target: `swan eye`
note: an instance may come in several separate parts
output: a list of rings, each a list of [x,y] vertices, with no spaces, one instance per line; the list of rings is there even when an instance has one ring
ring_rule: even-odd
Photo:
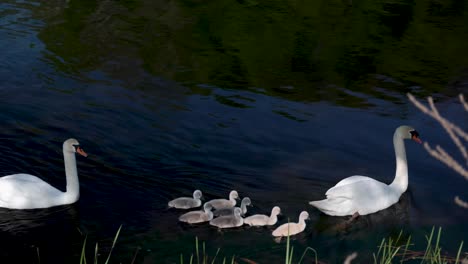
[[[417,131],[413,130],[414,131],[410,131],[411,139],[421,144],[422,142],[422,141],[419,137],[419,133]]]
[[[415,130],[411,130],[413,131],[410,131],[411,138],[419,138],[419,133]]]

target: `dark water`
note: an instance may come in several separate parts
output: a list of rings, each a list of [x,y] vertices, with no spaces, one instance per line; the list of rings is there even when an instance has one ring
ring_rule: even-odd
[[[65,186],[61,145],[66,138],[76,137],[89,155],[88,159],[78,157],[81,197],[76,204],[41,210],[0,210],[0,258],[2,263],[77,263],[86,235],[90,259],[97,241],[104,261],[116,230],[124,225],[111,261],[130,264],[136,251],[135,263],[178,263],[180,253],[187,255],[193,252],[195,236],[207,243],[207,250],[213,254],[221,246],[221,256],[240,256],[262,263],[281,263],[285,245],[275,243],[268,228],[243,228],[220,232],[208,225],[188,226],[177,222],[179,211],[167,209],[167,201],[200,189],[207,200],[225,196],[233,189],[253,200],[252,213],[268,213],[275,204],[282,208],[281,222],[296,219],[300,211],[307,210],[311,217],[305,232],[293,239],[297,258],[307,246],[315,247],[321,260],[334,264],[353,251],[360,251],[362,263],[366,263],[382,238],[404,231],[405,236],[411,234],[424,249],[424,236],[434,225],[443,227],[443,246],[453,255],[460,241],[467,238],[468,212],[452,204],[457,194],[466,199],[466,181],[427,154],[422,145],[406,142],[410,174],[409,189],[395,206],[371,216],[363,217],[354,225],[344,230],[336,228],[345,218],[327,217],[308,205],[308,201],[322,198],[326,190],[342,178],[356,174],[368,175],[389,183],[394,175],[393,131],[399,125],[408,124],[417,128],[423,139],[457,153],[449,138],[436,122],[419,112],[406,98],[405,93],[410,91],[421,96],[433,95],[441,112],[468,131],[467,118],[454,96],[468,88],[466,47],[468,8],[457,1],[444,3],[411,1],[386,3],[318,1],[314,4],[297,1],[276,2],[244,1],[77,1],[3,1],[0,5],[0,116],[2,131],[0,135],[0,173],[4,175],[22,172],[36,175],[62,190]]]

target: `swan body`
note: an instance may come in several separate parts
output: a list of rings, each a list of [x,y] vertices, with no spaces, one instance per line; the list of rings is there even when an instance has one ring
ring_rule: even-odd
[[[244,218],[244,224],[246,224],[252,226],[258,226],[275,225],[277,222],[277,217],[281,212],[280,207],[276,206],[272,209],[270,216],[259,214],[254,215]]]
[[[79,146],[79,142],[75,139],[68,139],[63,144],[63,151],[67,186],[65,192],[60,191],[41,179],[35,176],[27,174],[16,174],[5,176],[0,178],[0,207],[14,209],[31,209],[46,208],[61,205],[75,203],[79,198],[79,183],[76,164],[75,153],[79,154],[86,157],[87,155]]]
[[[326,199],[322,200],[308,202],[310,204],[326,214],[334,216],[340,216],[353,215],[357,213],[360,215],[367,215],[385,209],[398,202],[402,194],[407,190],[408,184],[408,168],[404,143],[403,139],[412,139],[421,144],[418,133],[414,128],[407,126],[400,126],[395,130],[393,138],[396,160],[396,172],[394,181],[389,185],[365,176],[353,176],[343,179],[326,192]]]
[[[186,209],[195,208],[201,206],[202,201],[201,203],[202,192],[199,190],[195,190],[193,194],[193,198],[191,197],[180,197],[172,200],[168,202],[168,206],[171,207],[179,209]]]
[[[305,228],[306,227],[305,220],[309,219],[309,215],[307,211],[302,211],[299,216],[299,220],[298,223],[286,223],[282,225],[275,229],[272,233],[273,236],[278,237],[290,236],[295,235],[302,232]]]
[[[234,209],[234,213],[233,215],[221,216],[210,221],[210,224],[219,228],[231,228],[238,227],[243,225],[243,219],[241,216],[241,210],[240,208],[236,208]]]
[[[232,190],[229,195],[229,200],[225,199],[214,199],[207,202],[208,203],[210,203],[213,207],[213,208],[217,210],[222,208],[226,208],[233,207],[236,205],[236,199],[240,198],[237,192],[238,191]]]
[[[213,212],[214,216],[232,215],[234,212],[235,208],[240,208],[238,207],[230,207],[226,208],[222,208],[217,210]],[[241,216],[244,216],[247,212],[247,206],[249,206],[251,205],[251,201],[249,197],[244,197],[241,202],[241,207],[240,205],[241,212]]]
[[[212,207],[209,203],[205,203],[203,209],[204,210],[192,211],[184,214],[179,217],[179,221],[188,223],[192,224],[196,223],[200,223],[209,221],[213,219],[213,212],[211,211]]]

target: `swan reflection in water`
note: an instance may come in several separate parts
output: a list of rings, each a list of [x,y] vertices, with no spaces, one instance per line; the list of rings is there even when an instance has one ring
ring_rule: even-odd
[[[58,206],[45,209],[23,210],[16,210],[0,208],[0,258],[2,263],[68,263],[74,251],[71,247],[80,247],[83,245],[73,245],[78,241],[82,241],[82,236],[79,230],[79,220],[77,206],[73,203],[72,205]]]

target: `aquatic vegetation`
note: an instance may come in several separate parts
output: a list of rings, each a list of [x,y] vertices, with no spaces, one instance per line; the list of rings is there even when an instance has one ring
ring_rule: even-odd
[[[427,245],[425,250],[413,250],[414,245],[410,235],[405,241],[402,230],[396,238],[389,237],[383,239],[379,245],[377,252],[373,254],[374,264],[409,263],[434,264],[465,263],[467,256],[463,257],[463,241],[461,242],[455,257],[449,255],[442,250],[441,239],[442,228],[439,227],[436,234],[434,226],[429,235],[426,236]],[[306,248],[297,262],[294,262],[294,248],[290,242],[289,235],[286,240],[285,258],[283,263],[288,264],[296,263],[300,264],[308,253],[313,254],[315,264],[324,263],[329,263],[318,258],[318,253],[314,248],[310,247]],[[214,263],[220,251],[219,247],[214,257],[211,259],[205,250],[205,244],[203,241],[201,255],[199,251],[198,238],[195,239],[195,254],[197,262],[194,262],[194,255],[192,254],[188,263]],[[238,257],[246,263],[262,263],[261,260],[258,262],[254,260]],[[180,264],[183,264],[183,256],[181,253],[180,260]],[[352,254],[350,259],[356,258],[357,254]],[[352,260],[346,260],[345,263],[352,263]],[[234,255],[230,261],[234,263]],[[226,263],[226,258],[224,258],[222,263]]]
[[[457,253],[456,257],[453,257],[443,254],[442,247],[440,243],[442,228],[438,228],[437,234],[435,234],[435,228],[433,227],[429,235],[426,236],[427,244],[425,251],[419,251],[411,250],[409,246],[413,246],[410,235],[406,241],[407,242],[402,241],[402,232],[400,232],[397,238],[393,239],[390,237],[386,239],[384,238],[378,248],[377,253],[373,254],[374,260],[374,264],[384,264],[395,263],[394,261],[398,258],[400,263],[412,262],[416,260],[420,260],[420,263],[440,264],[455,263],[462,263],[462,252],[464,241],[461,241]],[[402,245],[401,242],[405,242]]]
[[[116,244],[118,238],[122,227],[122,224],[117,231],[112,244],[111,248],[109,252],[106,261],[103,263],[108,264],[114,248]],[[86,236],[84,240],[80,257],[80,264],[87,264],[86,252],[87,236]],[[94,259],[93,263],[96,264],[98,263],[99,246],[98,243],[96,243],[94,253]]]
[[[205,242],[202,242],[202,251],[200,252],[198,237],[196,237],[195,240],[195,254],[191,254],[188,260],[188,262],[184,262],[184,258],[183,254],[180,254],[180,264],[188,263],[189,264],[207,264],[211,263],[212,264],[217,263],[219,262],[215,262],[217,258],[220,251],[220,248],[218,248],[214,256],[215,257],[210,257],[208,253],[206,251]],[[235,256],[232,256],[230,262],[226,262],[227,260],[225,256],[222,260],[222,264],[229,263],[234,264]]]

